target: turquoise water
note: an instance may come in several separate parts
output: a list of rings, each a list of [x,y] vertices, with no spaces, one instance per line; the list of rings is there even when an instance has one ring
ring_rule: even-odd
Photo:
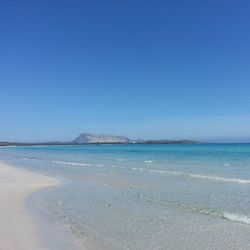
[[[250,144],[196,144],[194,145],[106,145],[18,147],[0,148],[0,158],[13,164],[59,178],[63,184],[58,188],[46,194],[47,209],[59,219],[71,225],[75,233],[103,249],[250,249]]]

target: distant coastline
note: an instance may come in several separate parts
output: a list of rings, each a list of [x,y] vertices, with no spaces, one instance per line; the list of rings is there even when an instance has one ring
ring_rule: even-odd
[[[48,142],[35,142],[31,143],[25,142],[16,142],[0,141],[0,146],[39,146],[46,145],[44,146],[55,145],[93,145],[98,144],[96,145],[103,144],[199,144],[203,142],[201,142],[195,141],[183,139],[183,140],[145,140],[137,139],[139,140],[133,140],[124,136],[112,135],[99,135],[87,133],[83,133],[78,136],[78,137],[71,141],[65,142],[56,141]]]
[[[199,144],[203,143],[202,144],[204,143],[202,142],[187,140],[144,140],[146,141],[136,142],[100,142],[82,143],[62,142],[45,142],[35,143],[15,142],[0,142],[0,146],[51,146],[57,146],[55,145],[61,146],[80,145],[91,145],[110,144],[119,144],[123,145],[130,144]]]

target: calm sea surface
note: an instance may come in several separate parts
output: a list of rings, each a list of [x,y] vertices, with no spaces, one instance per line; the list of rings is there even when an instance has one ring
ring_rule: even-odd
[[[199,144],[195,145],[99,145],[65,146],[0,147],[0,159],[20,167],[25,168],[61,179],[62,185],[46,194],[46,208],[54,216],[70,225],[77,236],[86,238],[86,242],[98,246],[102,249],[234,249],[250,249],[250,144]]]

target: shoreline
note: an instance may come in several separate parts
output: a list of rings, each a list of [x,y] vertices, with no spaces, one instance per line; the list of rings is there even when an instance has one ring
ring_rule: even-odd
[[[71,237],[66,236],[66,234],[70,232],[60,224],[61,227],[50,224],[49,220],[43,220],[41,215],[38,220],[34,215],[38,215],[38,211],[30,211],[32,208],[28,208],[27,199],[37,192],[48,188],[52,188],[59,185],[59,181],[53,178],[24,169],[18,168],[14,166],[7,164],[0,160],[0,195],[1,199],[0,210],[1,208],[0,219],[1,223],[0,228],[0,250],[37,250],[60,249],[60,246],[56,247],[56,246],[64,243],[66,238],[72,240],[72,246],[76,244],[74,241],[73,236]],[[46,241],[41,232],[46,232],[46,231],[50,232],[50,240]],[[53,242],[53,247],[48,243]],[[56,235],[54,243],[54,239],[54,234]],[[76,249],[80,246],[74,246]],[[58,230],[58,232],[52,231],[54,230]],[[62,242],[55,242],[60,241],[60,237]]]

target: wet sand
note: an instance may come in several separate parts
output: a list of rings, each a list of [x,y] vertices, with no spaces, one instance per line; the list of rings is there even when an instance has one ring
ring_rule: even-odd
[[[58,185],[58,181],[52,178],[28,171],[10,166],[0,161],[0,222],[1,220],[0,229],[0,250],[44,250],[49,248],[43,244],[38,232],[38,227],[33,218],[28,212],[26,205],[26,199],[30,194],[43,188],[52,187]]]

